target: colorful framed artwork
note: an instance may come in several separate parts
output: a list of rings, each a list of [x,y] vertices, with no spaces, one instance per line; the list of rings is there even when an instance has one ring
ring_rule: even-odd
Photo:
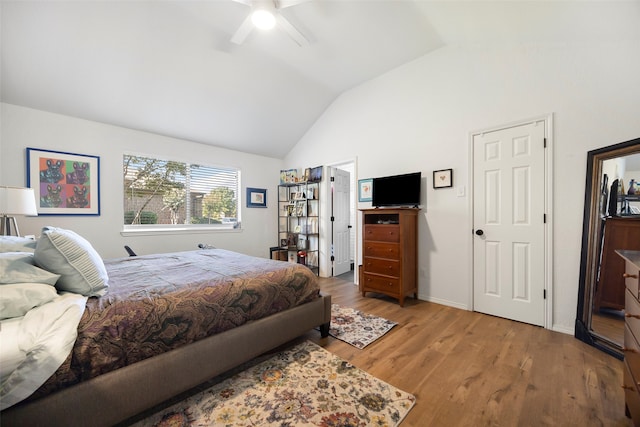
[[[250,188],[248,187],[246,190],[246,194],[247,202],[246,206],[249,208],[267,208],[266,201],[266,189]]]
[[[433,189],[453,187],[453,173],[452,169],[445,169],[443,170],[433,171]]]
[[[373,179],[364,179],[358,180],[358,197],[359,202],[371,202],[372,200]]]
[[[100,215],[100,160],[97,156],[31,148],[27,148],[27,186],[34,190],[38,215]]]

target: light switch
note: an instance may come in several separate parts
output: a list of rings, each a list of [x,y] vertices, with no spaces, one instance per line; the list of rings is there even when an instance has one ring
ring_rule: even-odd
[[[460,186],[458,187],[457,188],[457,196],[460,197],[464,197],[465,195],[465,186]]]

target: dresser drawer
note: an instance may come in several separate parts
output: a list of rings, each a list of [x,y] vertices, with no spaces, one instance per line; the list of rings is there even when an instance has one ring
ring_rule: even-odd
[[[393,278],[389,278],[367,274],[368,273],[364,273],[364,280],[363,289],[372,290],[376,290],[388,293],[394,294],[398,294],[400,289],[400,280]]]
[[[365,242],[370,240],[374,241],[395,242],[400,242],[399,231],[400,229],[399,225],[393,225],[383,224],[379,225],[369,224],[364,225],[364,234],[363,238]]]
[[[363,253],[364,257],[373,257],[393,259],[399,259],[399,245],[396,243],[389,243],[370,241],[365,241],[363,245]]]
[[[635,297],[629,290],[625,290],[625,323],[636,338],[640,339],[640,305]]]
[[[625,394],[625,403],[628,411],[635,425],[640,425],[640,396],[635,379],[634,378],[630,371],[627,363],[624,363],[623,387]]]
[[[389,276],[398,277],[399,275],[400,265],[399,261],[386,259],[365,257],[364,260],[364,272],[369,273],[381,274]]]
[[[624,348],[623,350],[625,362],[627,363],[632,374],[634,378],[640,378],[640,346],[637,341],[636,337],[632,334],[629,328],[625,324],[624,331]]]
[[[625,271],[624,275],[626,288],[637,298],[640,296],[640,275],[637,268],[629,261],[625,261]]]

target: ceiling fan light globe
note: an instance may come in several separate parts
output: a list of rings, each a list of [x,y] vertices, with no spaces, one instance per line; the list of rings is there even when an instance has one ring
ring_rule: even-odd
[[[257,10],[252,13],[251,21],[256,27],[260,29],[267,30],[272,29],[275,25],[276,21],[274,15],[270,12],[266,10]]]

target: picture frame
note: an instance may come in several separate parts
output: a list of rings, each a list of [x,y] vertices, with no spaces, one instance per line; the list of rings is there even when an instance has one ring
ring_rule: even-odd
[[[247,187],[246,192],[246,208],[267,208],[266,189],[253,188]]]
[[[300,217],[307,216],[306,213],[306,208],[307,206],[305,201],[297,201],[295,207],[295,216]]]
[[[34,190],[38,215],[85,215],[100,216],[100,160],[99,156],[33,148],[29,147],[26,149],[27,159],[27,186]]]
[[[373,178],[365,179],[358,180],[358,202],[372,202]]]
[[[442,170],[433,171],[433,189],[448,188],[453,187],[453,169],[444,169]]]
[[[281,170],[280,173],[280,184],[282,185],[293,184],[297,182],[298,180],[298,173],[297,169],[289,169],[285,170]]]
[[[295,234],[291,233],[289,233],[287,237],[287,247],[290,248],[296,248],[297,246],[297,238]]]
[[[295,212],[295,202],[292,202],[285,206],[287,216],[294,216]]]
[[[310,169],[310,173],[308,182],[320,182],[322,179],[322,171],[323,167],[322,166],[318,166]]]

